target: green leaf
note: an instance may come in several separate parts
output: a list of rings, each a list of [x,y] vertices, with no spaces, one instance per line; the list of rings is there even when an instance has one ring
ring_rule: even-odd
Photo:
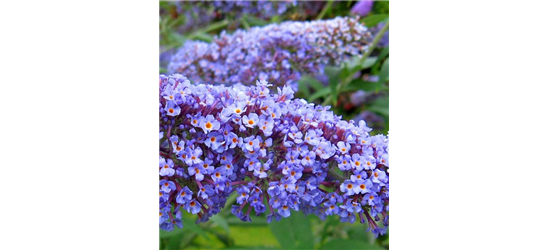
[[[308,86],[310,86],[317,91],[325,88],[325,86],[317,79],[309,75],[304,75],[300,80],[299,82],[301,83],[302,82],[306,84]]]
[[[298,91],[302,93],[307,99],[310,95],[309,87],[306,81],[302,81],[304,80],[302,78],[299,82],[298,80]]]
[[[378,61],[378,57],[367,57],[361,65],[361,61],[362,57],[358,56],[356,56],[351,59],[348,64],[348,68],[351,68],[353,73],[358,71],[372,67]],[[343,79],[346,76],[342,76]]]
[[[221,227],[228,233],[230,233],[230,230],[229,225],[227,221],[224,217],[219,214],[213,215],[210,219],[213,223]]]
[[[246,16],[245,17],[245,21],[247,21],[248,22],[250,26],[264,26],[270,23],[262,19],[256,17],[254,16],[248,15]]]
[[[374,250],[384,250],[386,249],[382,247],[369,244],[366,242],[361,240],[347,239],[336,239],[331,241],[330,241],[325,244],[320,248],[321,250],[328,249],[350,249],[357,250],[355,249]]]
[[[373,14],[361,19],[360,22],[366,26],[368,27],[372,27],[383,21],[389,17],[389,15],[387,14]]]
[[[377,98],[368,109],[369,110],[371,111],[379,114],[386,117],[389,117],[389,100],[388,96],[384,96],[384,97]]]
[[[161,239],[165,238],[169,238],[180,235],[184,234],[184,230],[176,227],[177,228],[173,228],[175,229],[171,231],[167,231],[160,229],[159,228],[160,234],[159,232],[160,236]]]
[[[384,59],[385,57],[389,55],[389,46],[388,46],[384,48],[380,53],[378,57],[378,61],[380,61]]]
[[[283,218],[279,221],[270,223],[269,226],[271,230],[279,242],[283,249],[314,249],[314,241],[310,221],[302,212],[296,211],[292,211],[291,216],[287,218]]]
[[[183,230],[193,232],[198,234],[202,236],[207,239],[211,239],[209,237],[203,229],[195,223],[195,221],[189,218],[184,217],[182,218],[183,224]]]
[[[362,80],[363,79],[355,79],[349,83],[343,90],[343,92],[353,92],[358,90],[369,91],[374,91],[379,88],[379,83],[370,82]]]
[[[379,83],[385,83],[389,78],[389,58],[387,58],[383,64],[379,75]]]
[[[324,70],[325,74],[328,76],[329,80],[329,89],[328,89],[332,94],[332,102],[334,105],[337,103],[337,99],[339,95],[338,90],[337,92],[337,87],[340,83],[341,76],[342,72],[343,69],[338,67],[326,66]]]
[[[329,88],[324,88],[323,90],[317,91],[310,96],[308,101],[312,102],[321,97],[325,97],[331,93],[329,92],[333,91]]]

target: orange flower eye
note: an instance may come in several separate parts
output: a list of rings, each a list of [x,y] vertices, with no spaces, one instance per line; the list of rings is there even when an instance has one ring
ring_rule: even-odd
[[[211,123],[209,122],[208,121],[205,125],[205,126],[207,129],[211,129],[213,127]]]

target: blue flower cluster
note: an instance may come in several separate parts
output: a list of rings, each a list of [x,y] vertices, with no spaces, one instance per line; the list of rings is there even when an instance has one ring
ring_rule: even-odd
[[[334,19],[302,22],[294,21],[287,21],[280,24],[272,24],[262,27],[254,27],[248,30],[237,30],[232,34],[228,34],[224,31],[210,43],[198,41],[187,41],[171,58],[168,68],[168,73],[179,73],[189,76],[190,80],[210,84],[236,84],[253,85],[257,79],[277,83],[289,85],[295,88],[302,74],[322,75],[326,64],[338,65],[350,56],[360,54],[365,51],[373,37],[366,27],[359,23],[358,18],[338,17]]]
[[[160,146],[159,170],[160,200],[160,229],[172,230],[174,226],[182,227],[182,211],[198,215],[198,222],[205,222],[224,207],[230,194],[237,193],[236,204],[231,207],[232,213],[243,221],[251,221],[250,215],[253,210],[256,215],[266,213],[267,223],[300,211],[306,214],[314,214],[322,219],[330,215],[337,215],[342,222],[354,223],[357,219],[362,223],[368,223],[368,229],[377,235],[385,233],[388,222],[389,198],[389,159],[388,138],[383,135],[369,136],[370,129],[363,120],[357,124],[343,120],[326,107],[308,103],[302,99],[295,99],[293,90],[287,86],[277,88],[276,93],[271,93],[270,84],[263,80],[257,82],[255,86],[234,85],[229,87],[222,85],[192,84],[184,75],[174,74],[169,76],[161,75],[159,80]]]

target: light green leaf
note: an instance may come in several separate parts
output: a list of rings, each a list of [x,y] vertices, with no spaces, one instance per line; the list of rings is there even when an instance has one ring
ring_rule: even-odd
[[[264,26],[270,23],[264,20],[251,15],[246,15],[244,20],[248,22],[250,26]]]
[[[355,250],[359,249],[368,250],[384,250],[386,249],[382,247],[369,244],[366,242],[361,240],[347,239],[336,239],[331,241],[330,241],[325,244],[320,248],[321,250],[330,249],[350,249]]]
[[[378,57],[369,57],[360,64],[361,62],[362,57],[358,56],[356,56],[351,59],[348,64],[348,68],[352,69],[351,73],[352,72],[356,72],[360,70],[366,69],[372,67],[378,61]]]
[[[305,83],[309,86],[318,91],[319,90],[326,88],[319,80],[309,75],[306,75],[302,77],[299,82],[301,83],[301,82]]]
[[[330,94],[332,90],[329,88],[324,88],[323,90],[317,91],[310,96],[308,100],[308,101],[312,102],[321,97],[325,97]]]
[[[360,21],[361,23],[370,28],[374,26],[388,18],[390,16],[387,14],[375,14],[362,18]]]
[[[183,230],[193,232],[198,234],[202,236],[207,239],[210,239],[208,235],[206,233],[201,227],[196,224],[194,220],[189,218],[184,217],[182,218],[183,224]]]
[[[283,218],[277,222],[274,221],[268,225],[282,247],[282,248],[287,249],[314,249],[314,241],[312,233],[311,225],[309,219],[302,212],[296,211],[292,211],[291,216],[287,218]]]
[[[230,230],[229,225],[227,221],[224,217],[219,214],[213,215],[210,219],[213,223],[221,227],[228,233],[230,233]]]

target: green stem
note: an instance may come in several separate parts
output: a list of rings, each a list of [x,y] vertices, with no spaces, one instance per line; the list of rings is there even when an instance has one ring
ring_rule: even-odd
[[[373,51],[385,33],[389,28],[389,21],[388,19],[386,23],[383,27],[376,35],[373,40],[371,45],[368,48],[368,50],[366,54],[362,57],[359,65],[362,65],[369,56]]]
[[[326,13],[327,13],[329,9],[330,10],[333,3],[333,0],[331,0],[327,2],[323,8],[321,12],[317,17],[316,20],[319,20],[323,18]]]

